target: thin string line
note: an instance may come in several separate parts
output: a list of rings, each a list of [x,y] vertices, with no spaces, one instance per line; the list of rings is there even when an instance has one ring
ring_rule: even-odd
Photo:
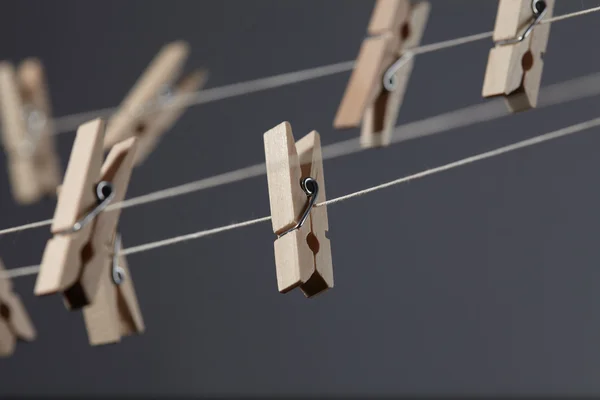
[[[494,120],[509,115],[501,98],[480,104],[445,113],[432,117],[398,126],[392,133],[391,145],[393,144],[424,137],[475,124]],[[160,190],[115,203],[107,207],[107,211],[128,208],[152,203],[248,179],[266,174],[266,165],[261,163],[180,185]],[[558,83],[542,88],[538,109],[600,94],[600,72]],[[353,138],[322,147],[322,159],[327,160],[368,150],[361,147],[359,138]],[[8,234],[51,225],[53,220],[49,219],[43,221],[35,222],[0,230],[0,236]]]
[[[521,141],[443,165],[368,188],[316,204],[315,207],[329,206],[395,186],[470,164],[529,147],[587,130],[594,127],[600,126],[600,117]],[[131,247],[122,250],[119,254],[125,256],[136,254],[180,243],[218,234],[223,232],[259,224],[271,220],[271,215],[259,218],[183,235]],[[40,265],[10,269],[0,274],[0,278],[13,278],[22,276],[33,275],[39,272]]]
[[[344,72],[351,71],[354,67],[356,61],[352,60],[273,76],[223,86],[178,96],[177,101],[173,101],[166,105],[155,107],[145,113],[155,112],[161,109],[175,106],[180,107],[188,107],[271,89],[333,75]],[[55,134],[74,131],[79,125],[91,119],[99,117],[110,117],[119,107],[107,108],[68,115],[54,119]],[[414,54],[424,54],[454,47],[493,37],[493,32],[485,32],[467,36],[415,47],[410,50]],[[540,24],[552,23],[600,11],[600,6],[541,20]]]

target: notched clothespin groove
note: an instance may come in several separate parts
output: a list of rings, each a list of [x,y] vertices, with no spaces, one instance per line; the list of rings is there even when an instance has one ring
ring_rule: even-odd
[[[430,12],[429,2],[421,2],[411,5],[410,0],[377,0],[368,28],[369,36],[363,42],[356,63],[334,121],[334,127],[338,129],[354,128],[362,123],[361,136],[361,146],[366,147],[374,147],[387,146],[391,141],[391,135],[396,123],[414,64],[414,58],[409,51],[420,44]],[[398,67],[397,71],[390,71],[390,77],[393,77],[393,90],[388,91],[384,84],[386,73],[401,57],[408,57]]]
[[[55,189],[60,182],[61,176],[59,160],[55,149],[50,102],[42,64],[39,60],[31,58],[21,62],[17,69],[10,62],[0,62],[0,118],[2,122],[2,143],[7,156],[9,178],[14,199],[20,204],[31,204],[46,196],[54,195]]]
[[[539,24],[541,17],[547,19],[552,17],[555,4],[555,0],[500,0],[496,20],[493,38],[496,46],[490,50],[484,80],[482,93],[485,98],[503,96],[510,111],[519,112],[533,108],[537,106],[542,77],[544,62],[544,57],[548,43],[551,23]]]
[[[33,341],[36,337],[36,331],[19,296],[13,292],[12,283],[8,277],[0,277],[0,357],[6,357],[12,355],[14,352],[18,341]],[[0,259],[0,273],[6,271],[2,262]]]
[[[164,46],[147,68],[123,101],[115,115],[109,120],[104,144],[105,148],[109,148],[118,142],[131,137],[138,137],[138,147],[135,164],[139,165],[147,158],[157,145],[161,137],[176,123],[188,106],[187,98],[201,88],[207,80],[208,74],[206,70],[195,70],[177,82],[176,81],[182,70],[189,53],[189,47],[187,43],[182,41],[177,41]]]
[[[334,286],[330,239],[326,235],[329,228],[326,206],[311,207],[312,204],[326,200],[320,137],[315,130],[295,143],[290,124],[285,122],[264,133],[264,141],[273,232],[279,237],[274,241],[275,259],[278,286],[280,293],[286,293],[299,286],[307,297],[312,297]],[[312,179],[313,184],[311,189],[306,182]],[[301,226],[302,218],[308,211],[306,218]],[[301,182],[305,182],[304,189]]]

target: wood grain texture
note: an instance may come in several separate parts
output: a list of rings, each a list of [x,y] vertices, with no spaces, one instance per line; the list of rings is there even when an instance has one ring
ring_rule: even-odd
[[[116,343],[120,341],[123,336],[144,333],[145,327],[133,284],[133,280],[124,256],[120,256],[118,262],[124,271],[124,280],[120,285],[116,285],[112,279],[112,259],[105,263],[100,279],[98,291],[93,303],[83,308],[83,315],[89,341],[92,346]]]
[[[83,260],[81,253],[83,248],[87,243],[92,235],[93,223],[88,224],[79,231],[71,234],[62,232],[69,229],[82,217],[94,208],[97,203],[94,189],[100,174],[103,153],[102,144],[102,136],[104,129],[104,121],[97,119],[79,126],[63,182],[61,187],[51,229],[54,236],[48,241],[42,257],[41,268],[36,280],[34,292],[38,296],[51,294],[66,290],[76,282],[80,274]]]
[[[317,201],[326,200],[320,140],[319,134],[315,130],[296,143],[289,123],[285,122],[265,133],[264,139],[270,202],[273,230],[276,234],[280,234],[297,224],[307,205],[308,198],[300,186],[301,180],[310,176],[314,178],[320,186]],[[328,226],[327,211],[324,206],[312,210],[303,226],[276,239],[274,245],[278,288],[283,294],[299,286],[308,298],[333,286],[333,278],[330,243],[327,237]]]
[[[523,111],[536,107],[540,89],[544,63],[543,57],[548,43],[551,24],[542,24],[536,26],[528,38],[518,44],[504,45],[497,45],[490,50],[484,81],[482,93],[484,97],[505,96],[510,111],[515,112]],[[533,14],[531,7],[531,1],[523,0],[500,0],[494,34],[494,40],[501,40],[513,38],[521,34],[532,20]],[[547,9],[545,19],[552,18],[555,0],[547,0]]]
[[[102,143],[103,121],[95,120],[81,126],[76,137],[64,182],[61,188],[52,228],[54,235],[48,242],[45,249],[35,288],[36,295],[46,295],[59,292],[64,292],[67,308],[80,308],[92,302],[98,290],[101,275],[104,265],[110,257],[112,241],[120,214],[120,209],[101,213],[90,223],[77,232],[64,232],[96,206],[95,187],[98,182],[107,181],[112,183],[114,195],[112,202],[118,202],[124,199],[133,167],[137,138],[131,138],[117,144],[111,149],[102,167]]]
[[[104,144],[105,148],[109,148],[117,143],[133,136],[144,134],[143,127],[148,125],[153,118],[151,114],[142,114],[147,109],[153,106],[160,92],[165,86],[172,85],[178,76],[189,53],[189,45],[183,41],[177,41],[164,46],[155,57],[123,101],[118,110],[109,121]]]
[[[301,285],[301,289],[307,297],[315,296],[334,286],[332,256],[330,240],[327,236],[329,229],[327,206],[313,207],[310,213],[310,217],[305,224],[310,224],[310,233],[313,237],[304,236],[304,247],[308,247],[313,258],[314,272],[310,278]],[[317,181],[319,188],[317,203],[326,201],[326,193],[320,136],[317,131],[313,131],[295,143],[299,155],[302,172],[302,178],[311,177]]]

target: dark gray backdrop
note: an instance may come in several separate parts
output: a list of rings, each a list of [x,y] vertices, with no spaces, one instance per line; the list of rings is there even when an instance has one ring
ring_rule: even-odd
[[[264,224],[128,257],[148,331],[114,346],[90,348],[80,314],[65,311],[59,296],[39,299],[32,296],[34,277],[16,279],[15,284],[36,324],[40,338],[32,344],[20,344],[14,357],[0,361],[0,394],[148,393],[161,394],[481,394],[600,393],[600,191],[598,185],[600,136],[597,129],[345,202],[328,209],[337,288],[311,301],[296,292],[286,295],[277,293],[270,224]],[[45,62],[56,116],[117,105],[162,44],[179,38],[189,41],[193,50],[188,66],[210,68],[210,87],[353,59],[364,36],[373,2],[364,0],[224,1],[5,1],[0,2],[0,59],[18,60],[34,54]],[[192,108],[142,167],[134,172],[128,195],[135,196],[263,161],[262,133],[285,119],[291,122],[297,137],[317,128],[326,144],[356,136],[358,131],[336,132],[330,127],[349,74],[344,74]],[[503,119],[325,162],[327,191],[330,198],[598,116],[599,99],[591,98]],[[269,214],[265,176],[125,211],[120,222],[125,247]],[[480,93],[490,40],[418,57],[400,119],[403,123],[481,102]],[[599,71],[597,41],[600,16],[593,15],[553,25],[543,81],[544,85]],[[497,1],[435,0],[424,44],[493,29]],[[0,237],[0,254],[8,268],[38,263],[49,233],[46,228]],[[51,217],[54,203],[51,199],[29,207],[16,207],[10,196],[5,172],[0,175],[1,228]],[[558,1],[557,15],[598,5],[599,1]],[[65,166],[74,134],[59,136],[61,158]]]

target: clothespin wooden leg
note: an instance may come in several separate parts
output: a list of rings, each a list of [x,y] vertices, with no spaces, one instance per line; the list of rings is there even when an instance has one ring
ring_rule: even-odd
[[[264,140],[273,230],[278,236],[274,244],[278,287],[280,292],[285,293],[299,286],[308,298],[333,287],[333,272],[330,242],[327,237],[328,225],[326,206],[314,207],[318,202],[322,202],[326,199],[319,134],[315,130],[295,144],[290,124],[285,122],[265,133]]]
[[[119,256],[115,258],[113,253],[113,261],[117,259],[117,266],[110,262],[106,262],[101,276],[97,294],[92,304],[83,308],[84,319],[90,344],[94,346],[119,342],[122,336],[143,333],[145,327],[133,284],[132,276],[129,270],[124,256]]]
[[[18,295],[13,292],[11,280],[7,278],[0,278],[0,357],[10,356],[14,352],[17,340],[30,341],[34,340],[36,336],[36,331]],[[0,272],[4,272],[5,268],[0,260]]]
[[[420,2],[410,7],[410,16],[407,24],[401,29],[402,35],[402,48],[407,49],[401,56],[407,58],[399,69],[394,73],[395,89],[390,91],[384,89],[365,112],[362,125],[360,142],[363,148],[380,147],[388,146],[391,142],[392,134],[397,122],[400,109],[404,99],[415,61],[409,49],[416,47],[420,44],[424,34],[431,7],[428,2]]]
[[[493,37],[496,45],[490,50],[482,93],[485,98],[500,96],[504,96],[511,111],[516,112],[524,111],[536,107],[541,83],[544,62],[543,58],[547,47],[551,23],[539,24],[540,19],[547,19],[552,17],[555,0],[500,0]],[[530,34],[525,34],[531,26]]]
[[[80,308],[91,303],[97,292],[102,272],[110,257],[112,238],[116,230],[121,209],[104,212],[109,203],[116,203],[124,200],[135,158],[136,138],[127,139],[113,146],[102,166],[102,136],[104,125],[101,120],[94,120],[79,127],[63,184],[61,188],[52,227],[53,237],[48,241],[42,260],[41,269],[36,281],[35,294],[42,295],[63,292],[68,308]]]

